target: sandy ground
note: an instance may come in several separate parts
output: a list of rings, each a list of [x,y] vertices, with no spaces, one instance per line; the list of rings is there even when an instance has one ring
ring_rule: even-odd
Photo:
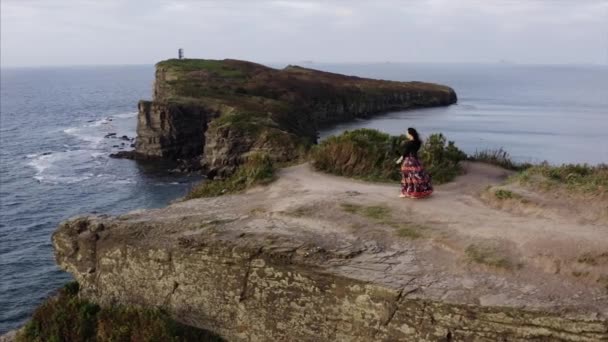
[[[574,204],[566,211],[552,205],[552,200],[541,204],[542,196],[538,195],[532,210],[525,210],[526,203],[508,206],[499,205],[488,197],[488,188],[502,184],[509,172],[492,166],[478,163],[465,163],[466,173],[453,182],[436,188],[434,195],[424,200],[400,199],[398,185],[369,183],[313,172],[307,163],[281,170],[277,181],[268,186],[255,188],[243,194],[180,202],[159,210],[132,212],[117,219],[126,222],[161,222],[164,229],[147,233],[146,239],[168,244],[166,223],[181,222],[171,230],[172,238],[195,238],[203,229],[192,229],[194,221],[215,239],[222,239],[235,243],[257,243],[268,251],[296,253],[303,262],[315,265],[325,271],[401,289],[409,296],[428,298],[457,303],[522,307],[553,311],[592,314],[608,318],[608,226],[601,221],[587,220],[579,215]]]

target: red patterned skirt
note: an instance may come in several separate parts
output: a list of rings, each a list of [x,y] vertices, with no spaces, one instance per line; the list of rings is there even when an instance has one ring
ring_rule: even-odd
[[[407,197],[414,198],[423,198],[429,196],[433,191],[430,175],[426,172],[417,157],[409,156],[404,159],[401,168],[402,173],[401,188],[401,194]]]

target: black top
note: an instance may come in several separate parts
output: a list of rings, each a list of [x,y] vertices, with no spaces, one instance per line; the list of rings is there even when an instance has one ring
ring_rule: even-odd
[[[404,148],[403,157],[406,158],[404,157],[412,156],[417,158],[417,153],[421,146],[421,142],[417,140],[408,140]]]

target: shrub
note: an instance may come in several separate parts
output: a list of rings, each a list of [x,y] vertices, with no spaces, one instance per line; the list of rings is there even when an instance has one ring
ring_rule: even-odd
[[[488,149],[480,151],[476,151],[473,155],[469,156],[469,160],[487,163],[501,167],[509,170],[513,170],[517,171],[524,170],[532,165],[525,163],[517,163],[513,161],[509,153],[502,148],[497,149]]]
[[[247,162],[239,167],[235,173],[226,179],[218,180],[208,180],[204,181],[191,190],[185,198],[188,199],[219,196],[225,194],[233,193],[244,190],[253,186],[267,184],[271,182],[275,179],[275,168],[271,159],[267,154],[255,153],[249,156]]]
[[[222,339],[206,331],[178,323],[173,320],[161,310],[119,306],[103,308],[78,296],[79,287],[77,282],[71,282],[59,291],[57,295],[47,300],[35,310],[30,320],[16,338],[16,342],[45,341],[57,342],[64,341],[205,341],[222,341]]]
[[[394,162],[400,155],[406,140],[405,136],[393,136],[370,129],[361,129],[353,131],[347,131],[340,135],[327,138],[311,151],[311,163],[315,169],[333,174],[367,180],[388,182],[399,181],[401,177],[400,169]],[[443,134],[432,134],[425,142],[419,154],[422,162],[432,176],[435,183],[442,183],[450,181],[461,171],[459,162],[467,156],[455,146],[453,142],[447,142]]]
[[[443,134],[433,134],[428,137],[423,146],[420,153],[421,161],[431,175],[434,182],[439,184],[448,182],[454,179],[457,175],[461,173],[459,162],[466,159],[466,154],[456,147],[453,141],[447,141]]]

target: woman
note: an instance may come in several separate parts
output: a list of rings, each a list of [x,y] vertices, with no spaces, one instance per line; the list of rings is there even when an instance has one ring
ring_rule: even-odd
[[[422,144],[417,131],[413,128],[408,128],[406,136],[408,140],[404,149],[404,152],[397,162],[397,164],[401,164],[402,177],[401,184],[401,192],[400,197],[405,198],[423,198],[429,196],[433,191],[430,176],[423,168],[418,158],[418,154],[417,153]]]

